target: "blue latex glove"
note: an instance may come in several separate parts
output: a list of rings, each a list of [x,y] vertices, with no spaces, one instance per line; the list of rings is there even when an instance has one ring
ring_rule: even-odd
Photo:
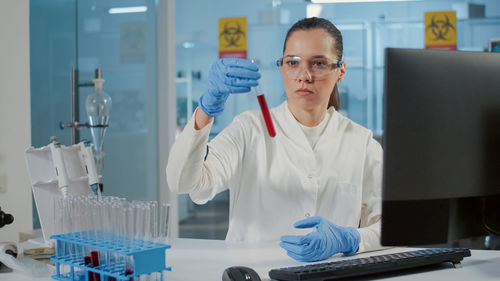
[[[360,234],[354,227],[343,227],[336,225],[321,217],[315,216],[299,221],[294,224],[294,228],[308,228],[317,227],[315,231],[303,236],[290,235],[282,236],[280,246],[287,251],[287,254],[294,259],[299,261],[310,262],[323,260],[328,258],[337,253],[342,253],[347,256],[355,254],[358,249],[360,241]]]
[[[223,58],[216,61],[212,66],[209,72],[206,90],[200,98],[199,103],[201,109],[209,116],[214,117],[223,112],[225,103],[230,93],[242,93],[249,92],[253,86],[259,85],[257,81],[261,76],[258,70],[258,66],[246,59],[232,58]]]

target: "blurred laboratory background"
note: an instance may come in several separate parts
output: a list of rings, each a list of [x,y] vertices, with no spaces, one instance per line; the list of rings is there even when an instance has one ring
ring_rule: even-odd
[[[85,99],[94,89],[83,85],[94,78],[96,68],[101,68],[104,88],[114,102],[104,142],[103,194],[124,197],[131,200],[154,200],[169,201],[176,210],[172,219],[178,226],[173,235],[188,238],[224,239],[228,227],[229,197],[227,191],[220,194],[212,201],[202,206],[194,205],[187,195],[174,196],[168,192],[165,176],[165,165],[172,140],[183,128],[191,116],[204,89],[210,65],[218,58],[218,19],[224,17],[247,17],[247,55],[259,64],[262,76],[260,82],[270,107],[274,107],[286,99],[280,73],[274,62],[282,55],[284,38],[289,27],[303,17],[318,16],[331,20],[343,34],[347,77],[339,84],[341,113],[371,130],[380,142],[383,131],[383,88],[384,48],[391,47],[424,48],[424,12],[456,10],[457,19],[457,50],[487,51],[489,38],[500,38],[500,0],[433,0],[319,4],[303,0],[180,0],[29,0],[29,31],[31,130],[31,145],[37,147],[47,145],[51,136],[57,136],[62,143],[71,145],[71,128],[60,129],[60,122],[71,122],[71,68],[79,71],[79,114],[81,122],[88,122],[85,112]],[[257,99],[252,95],[239,95],[229,98],[225,112],[217,118],[211,132],[211,138],[230,123],[234,116],[246,110],[259,109]],[[88,129],[81,128],[79,139],[92,139]],[[33,226],[39,228],[35,206],[33,206]]]

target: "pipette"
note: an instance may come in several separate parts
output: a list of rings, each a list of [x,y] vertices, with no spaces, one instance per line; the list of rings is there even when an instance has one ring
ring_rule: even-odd
[[[84,163],[88,177],[89,185],[94,194],[101,200],[101,193],[99,187],[99,178],[94,158],[91,143],[88,141],[79,142],[81,157]]]
[[[58,142],[57,137],[53,136],[49,145],[51,152],[54,166],[56,170],[56,174],[58,181],[58,185],[62,193],[63,197],[67,197],[68,191],[68,186],[69,182],[63,157],[62,152],[62,146],[60,142]]]
[[[273,124],[271,117],[265,97],[263,92],[259,85],[258,85],[254,87],[253,86],[253,91],[256,93],[263,117],[265,121],[268,132],[270,136],[271,137],[275,137],[276,133]]]

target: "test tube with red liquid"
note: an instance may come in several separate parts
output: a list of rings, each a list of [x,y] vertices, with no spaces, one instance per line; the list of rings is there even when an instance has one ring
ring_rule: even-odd
[[[262,90],[258,84],[257,86],[253,87],[254,92],[256,93],[263,117],[265,121],[268,132],[270,136],[271,137],[275,137],[276,133],[274,127],[268,107],[264,94]]]
[[[92,265],[92,267],[96,267],[99,266],[99,252],[94,250],[90,252],[90,257]],[[100,274],[95,272],[93,274],[93,280],[96,281],[100,281]]]

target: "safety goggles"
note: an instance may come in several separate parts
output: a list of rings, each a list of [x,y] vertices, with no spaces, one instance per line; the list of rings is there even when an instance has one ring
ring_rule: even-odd
[[[313,80],[319,80],[324,79],[337,68],[339,68],[342,64],[342,60],[335,60],[324,57],[317,57],[306,60],[298,56],[287,56],[277,60],[277,65],[282,73],[287,77],[291,79],[297,79],[302,72],[305,71],[309,78]]]

